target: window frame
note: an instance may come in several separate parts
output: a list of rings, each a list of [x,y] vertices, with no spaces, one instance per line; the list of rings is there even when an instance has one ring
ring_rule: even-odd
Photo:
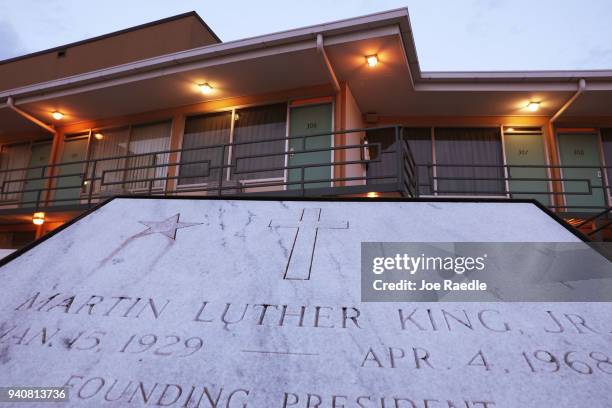
[[[286,183],[287,177],[287,162],[288,138],[291,101],[271,101],[263,104],[259,103],[232,107],[204,112],[195,113],[184,117],[183,130],[181,137],[180,150],[177,156],[177,160],[176,164],[177,170],[177,175],[180,174],[180,168],[182,165],[182,150],[184,143],[186,123],[191,118],[195,118],[211,114],[229,112],[231,113],[229,135],[229,146],[226,164],[227,168],[223,180],[230,186],[232,182],[237,182],[241,188],[255,188],[259,185],[274,182],[279,182]],[[237,111],[245,109],[269,106],[280,104],[286,104],[286,109],[285,126],[284,169],[282,177],[277,177],[254,179],[245,179],[231,180],[232,161],[234,151],[233,145],[235,138],[235,124]],[[182,191],[186,192],[200,188],[205,188],[212,182],[179,184],[177,177],[176,191]],[[283,191],[287,186],[283,184]]]
[[[168,141],[168,149],[165,150],[171,150],[173,123],[173,117],[167,117],[150,121],[122,124],[111,126],[93,127],[83,132],[77,132],[64,135],[64,144],[68,139],[83,138],[87,138],[86,163],[84,171],[88,179],[89,177],[89,171],[93,161],[103,159],[97,159],[93,157],[94,151],[94,144],[93,137],[96,132],[102,133],[115,130],[127,129],[127,151],[130,152],[130,144],[132,141],[132,133],[133,128],[163,124],[168,124],[169,132],[167,137]],[[122,184],[116,184],[123,188],[124,184],[131,183],[126,178],[126,174],[131,170],[126,167],[131,153],[124,158],[119,160],[125,160],[126,162],[123,166],[121,173]],[[167,177],[160,181],[161,186],[154,186],[150,191],[167,191],[168,179]],[[141,188],[131,189],[128,191],[138,192],[149,191],[147,187]],[[85,194],[88,195],[90,187],[83,186],[81,195]],[[169,159],[166,169],[166,176],[172,166]],[[94,195],[102,192],[101,187],[91,193]],[[91,176],[95,177],[95,173]]]
[[[509,193],[508,180],[504,181],[505,192],[497,195],[489,194],[484,195],[450,194],[442,194],[438,193],[438,182],[437,178],[438,172],[436,134],[436,129],[448,128],[465,129],[475,129],[479,128],[496,129],[500,130],[500,136],[502,163],[504,169],[503,176],[507,179],[507,160],[504,142],[504,136],[503,125],[492,125],[470,126],[447,124],[441,126],[429,125],[431,126],[419,126],[405,125],[408,127],[430,128],[431,148],[432,172],[433,179],[431,189],[433,193],[420,196],[425,197],[465,198],[480,198],[484,197],[497,198],[507,198]],[[546,159],[548,164],[548,156]]]

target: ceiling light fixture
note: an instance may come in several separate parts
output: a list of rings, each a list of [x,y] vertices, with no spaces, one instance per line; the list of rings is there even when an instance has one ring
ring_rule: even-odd
[[[52,113],[52,117],[56,120],[61,120],[64,116],[64,114],[58,111],[53,111]]]
[[[40,225],[44,224],[45,220],[45,213],[43,212],[35,212],[33,215],[32,220],[33,224],[40,226]]]
[[[375,53],[374,55],[370,55],[365,57],[366,58],[366,62],[369,67],[373,67],[377,66],[378,62],[378,57]]]
[[[536,112],[539,108],[540,102],[534,102],[532,101],[528,103],[527,108],[532,112]]]
[[[101,140],[105,137],[104,136],[102,133],[98,132],[97,131],[94,135],[95,139],[100,140]]]
[[[210,84],[206,83],[204,83],[198,85],[201,93],[205,95],[209,94],[212,92],[213,88]]]

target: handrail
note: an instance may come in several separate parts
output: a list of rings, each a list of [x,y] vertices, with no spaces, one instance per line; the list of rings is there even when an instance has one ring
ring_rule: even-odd
[[[574,226],[577,228],[579,228],[604,216],[608,214],[612,211],[612,207],[604,210],[598,213],[593,216],[586,219],[580,223]]]
[[[492,164],[474,164],[470,163],[462,164],[416,164],[420,168],[427,168],[428,182],[420,182],[420,187],[425,187],[431,190],[430,194],[437,195],[468,194],[476,196],[483,195],[506,196],[510,198],[519,195],[528,195],[534,197],[547,195],[568,197],[575,196],[591,196],[597,191],[602,191],[602,204],[598,206],[580,205],[569,203],[562,205],[547,205],[552,209],[596,209],[609,208],[608,197],[611,191],[611,186],[607,184],[607,179],[604,175],[612,166],[588,166],[574,165],[570,166],[556,165],[524,165]],[[554,168],[563,169],[586,169],[601,172],[601,183],[595,183],[589,178],[565,177],[551,177],[547,171]],[[485,189],[465,188],[465,187],[452,190],[441,188],[439,184],[455,181],[458,185],[464,182],[499,182],[497,186],[489,186]],[[541,190],[522,191],[512,187],[507,183],[512,181],[527,183],[546,182],[545,188]],[[547,176],[514,176],[512,169],[539,169],[546,170]],[[552,191],[547,184],[554,181],[564,182],[565,191]],[[470,169],[476,171],[480,170],[480,174],[475,174],[464,176],[459,176],[451,170]],[[581,183],[583,189],[575,184]],[[444,173],[439,170],[449,169]],[[568,187],[572,188],[568,192]]]
[[[61,204],[90,206],[112,192],[174,195],[189,191],[211,194],[258,192],[263,189],[306,195],[308,189],[330,187],[329,194],[338,194],[332,191],[335,187],[349,187],[356,191],[344,194],[364,193],[370,191],[394,191],[409,197],[440,195],[515,197],[585,197],[603,194],[602,205],[567,201],[562,206],[545,203],[549,208],[561,211],[588,211],[597,210],[599,214],[609,214],[608,196],[611,191],[607,176],[612,166],[558,165],[540,165],[420,163],[416,162],[404,127],[395,125],[341,130],[237,142],[217,143],[203,146],[92,158],[67,162],[0,170],[0,211],[7,207],[23,207],[48,208]],[[393,132],[395,143],[383,146],[379,141],[348,140],[345,144],[314,147],[307,146],[307,141],[318,137],[361,133],[380,130]],[[601,172],[601,181],[595,181],[587,175],[551,177],[551,169],[586,169]],[[550,182],[562,182],[566,191],[551,191]],[[518,168],[534,170],[534,176],[522,173],[516,176]],[[379,152],[375,157],[363,158],[362,151]],[[169,168],[178,168],[174,175],[168,175]],[[168,162],[171,156],[180,157],[177,162]],[[596,218],[590,215],[580,226]],[[462,173],[460,169],[470,169],[470,173]],[[287,151],[290,144],[296,151]],[[350,152],[359,152],[358,157]]]
[[[591,236],[597,233],[606,229],[611,226],[612,226],[612,221],[610,221],[605,224],[591,231],[586,234],[587,236]]]
[[[197,191],[221,194],[226,191],[236,189],[238,183],[241,190],[275,186],[282,190],[292,190],[297,188],[297,192],[322,184],[329,185],[341,185],[346,182],[356,183],[364,189],[373,183],[401,186],[403,174],[399,172],[384,176],[370,174],[360,175],[348,174],[343,177],[332,173],[327,177],[321,177],[324,173],[310,174],[314,169],[323,168],[331,169],[354,166],[384,165],[382,158],[368,159],[341,159],[336,152],[356,150],[361,152],[365,147],[383,149],[379,142],[367,144],[363,142],[318,148],[307,148],[306,141],[316,137],[365,132],[369,130],[391,129],[399,136],[400,126],[382,126],[374,128],[363,128],[270,138],[229,143],[218,143],[197,147],[163,150],[134,154],[125,154],[27,167],[0,170],[0,199],[0,208],[10,206],[45,208],[60,205],[83,205],[90,206],[115,188],[126,189],[135,194],[143,192],[158,194],[162,189],[164,194],[179,194],[183,191]],[[240,152],[241,146],[267,146],[275,142],[279,145],[266,152],[256,151],[250,154],[238,153],[228,162],[227,151]],[[398,163],[415,163],[407,151],[400,144],[393,149],[384,152],[398,156]],[[410,179],[404,191],[405,195],[416,196],[414,180]],[[281,174],[281,180],[268,181],[258,178],[259,174]],[[307,157],[318,157],[305,162],[291,162],[289,155]],[[187,170],[172,176],[168,175],[168,168],[177,167]],[[174,191],[167,190],[168,180],[179,180]],[[295,151],[289,153],[285,147],[293,141],[298,141]],[[167,162],[167,158],[178,153],[181,157],[179,162]],[[43,200],[44,192],[54,193]],[[327,151],[330,159],[323,159]],[[53,181],[43,186],[43,181]]]

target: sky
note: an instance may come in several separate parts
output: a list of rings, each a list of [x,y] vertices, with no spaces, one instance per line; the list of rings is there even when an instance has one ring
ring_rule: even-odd
[[[612,69],[612,0],[328,0],[235,0],[219,1],[197,0],[0,0],[0,60],[73,42],[193,10],[199,14],[223,41],[234,40],[408,6],[420,64],[423,71],[550,70],[597,69]]]

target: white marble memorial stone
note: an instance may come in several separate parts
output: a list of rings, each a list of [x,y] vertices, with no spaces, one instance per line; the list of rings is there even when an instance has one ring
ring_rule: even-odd
[[[107,407],[340,408],[429,408],[612,407],[612,304],[606,303],[362,303],[360,299],[360,245],[362,241],[411,242],[576,242],[578,238],[535,205],[527,203],[383,202],[155,199],[119,198],[113,200],[0,267],[0,386],[68,386],[71,402],[43,406]]]

